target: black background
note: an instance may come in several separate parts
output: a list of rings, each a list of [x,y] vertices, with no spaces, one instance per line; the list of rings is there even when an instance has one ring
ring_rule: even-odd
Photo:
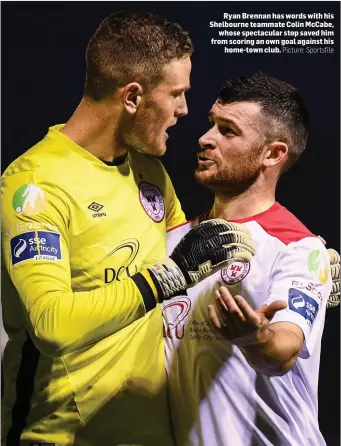
[[[172,128],[167,153],[163,158],[188,219],[209,209],[212,199],[210,192],[198,185],[193,178],[196,161],[197,140],[207,128],[207,114],[222,83],[230,76],[251,74],[260,70],[295,85],[304,97],[311,114],[311,133],[306,151],[294,168],[283,176],[278,186],[277,200],[295,214],[311,231],[325,237],[328,247],[340,248],[340,193],[339,184],[340,144],[339,131],[340,113],[339,2],[2,2],[2,169],[45,135],[49,126],[67,121],[82,97],[85,74],[84,52],[88,41],[97,26],[108,13],[123,10],[139,10],[158,13],[173,21],[177,21],[189,32],[195,47],[191,80],[192,90],[187,94],[189,115]],[[210,45],[211,37],[218,38],[218,28],[209,28],[209,21],[223,22],[223,12],[236,13],[292,13],[327,12],[335,14],[335,55],[286,55],[242,55],[224,54],[223,45]],[[319,391],[319,408],[320,426],[328,445],[339,445],[340,393],[340,340],[339,331],[340,315],[339,308],[328,310],[323,338]]]

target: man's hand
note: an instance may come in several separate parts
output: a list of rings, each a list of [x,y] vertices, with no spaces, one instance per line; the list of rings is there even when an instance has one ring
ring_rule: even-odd
[[[335,250],[329,247],[328,251],[330,259],[330,267],[332,282],[332,287],[327,303],[327,309],[337,307],[340,303],[340,257],[339,253]],[[325,246],[327,242],[321,236],[317,236]]]
[[[269,305],[265,305],[254,311],[244,298],[240,295],[232,296],[226,287],[221,287],[216,292],[218,308],[221,316],[221,321],[213,305],[209,305],[209,314],[211,322],[215,328],[221,330],[224,337],[239,346],[251,345],[255,343],[262,343],[267,342],[272,338],[272,334],[269,330],[269,324],[275,313],[287,307],[286,301],[277,301],[273,302]]]
[[[332,249],[327,249],[330,257],[330,266],[332,281],[332,289],[327,302],[327,309],[335,307],[340,304],[340,255],[336,250]]]
[[[256,372],[271,376],[282,375],[293,367],[303,344],[304,339],[302,330],[296,325],[290,322],[279,322],[268,325],[277,312],[286,308],[288,303],[279,300],[263,306],[257,310],[253,310],[243,297],[238,295],[233,297],[226,287],[220,287],[216,294],[220,317],[213,305],[209,305],[209,314],[211,322],[216,329],[226,338],[238,346],[249,364]]]
[[[230,223],[221,219],[211,219],[203,222],[193,228],[182,238],[169,257],[159,264],[153,265],[148,270],[158,293],[159,303],[165,299],[169,299],[178,294],[195,285],[200,281],[233,262],[249,262],[254,254],[255,250],[250,231],[243,225],[236,223]]]

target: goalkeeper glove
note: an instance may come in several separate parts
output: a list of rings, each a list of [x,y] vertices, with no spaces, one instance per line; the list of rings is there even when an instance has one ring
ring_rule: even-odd
[[[340,256],[336,250],[332,249],[328,249],[329,254],[330,258],[330,266],[332,281],[332,289],[327,302],[327,309],[338,306],[340,303]]]
[[[327,303],[327,309],[331,308],[336,307],[340,304],[340,257],[339,253],[335,250],[330,248],[328,251],[330,259],[330,269],[332,281],[332,287]],[[325,246],[327,242],[320,236],[317,237],[322,241]]]
[[[160,304],[164,299],[169,299],[195,285],[205,278],[233,262],[249,262],[255,253],[255,248],[251,238],[251,234],[245,226],[219,219],[211,219],[203,222],[193,228],[182,238],[169,257],[162,262],[151,267],[145,272],[136,274],[133,278],[144,296],[147,295],[141,291],[141,275],[146,281]]]

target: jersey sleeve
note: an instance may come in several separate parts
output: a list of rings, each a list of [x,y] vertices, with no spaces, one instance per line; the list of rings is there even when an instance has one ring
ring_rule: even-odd
[[[143,316],[149,310],[139,289],[131,278],[88,291],[73,292],[71,284],[72,271],[70,270],[68,233],[70,200],[65,192],[57,184],[53,184],[48,180],[39,178],[37,173],[16,173],[2,181],[2,239],[4,264],[17,291],[26,323],[26,327],[38,349],[48,356],[59,356],[93,343],[114,333]]]
[[[271,273],[269,295],[266,303],[268,304],[276,300],[283,300],[287,302],[287,308],[276,313],[270,324],[281,322],[290,322],[296,324],[302,329],[304,336],[304,343],[299,356],[305,358],[309,357],[315,345],[321,338],[324,326],[326,304],[331,288],[331,281],[329,259],[328,253],[323,244],[318,238],[308,237],[297,242],[291,243],[282,251],[278,254]]]
[[[186,218],[181,206],[179,199],[177,197],[174,187],[170,178],[163,165],[160,163],[164,171],[165,179],[165,198],[166,220],[166,231],[177,226],[186,222]]]

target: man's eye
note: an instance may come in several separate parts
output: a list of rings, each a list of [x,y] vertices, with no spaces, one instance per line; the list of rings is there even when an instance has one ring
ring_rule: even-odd
[[[231,134],[235,135],[236,134],[234,130],[232,128],[228,127],[225,127],[221,129],[221,133],[224,134]]]

